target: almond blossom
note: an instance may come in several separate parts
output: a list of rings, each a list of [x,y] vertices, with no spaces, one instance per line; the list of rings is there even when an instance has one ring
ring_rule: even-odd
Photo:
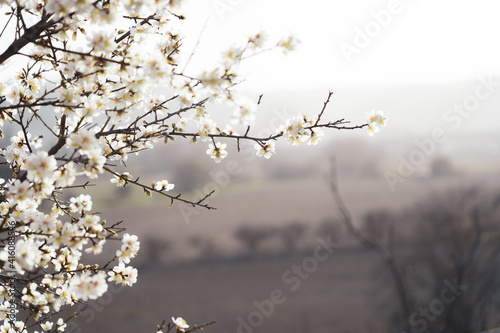
[[[385,127],[388,118],[385,116],[383,111],[375,109],[370,112],[365,114],[368,121],[368,133],[371,137],[374,133],[378,133],[380,131],[380,127]]]
[[[258,151],[256,152],[257,156],[267,158],[265,159],[269,159],[274,153],[275,155],[275,143],[273,142],[269,142],[263,145],[259,144],[258,143],[254,145],[254,148]]]
[[[218,142],[214,144],[209,144],[209,148],[206,152],[210,157],[214,159],[216,163],[220,163],[227,155],[228,154],[226,150],[225,149],[228,145]]]
[[[190,327],[189,326],[186,322],[182,317],[178,317],[176,318],[172,317],[172,321],[176,326],[178,331],[183,332],[185,332],[185,329]]]

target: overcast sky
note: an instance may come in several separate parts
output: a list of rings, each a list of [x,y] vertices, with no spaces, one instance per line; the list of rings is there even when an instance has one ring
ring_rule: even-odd
[[[196,23],[186,31],[194,40],[186,40],[186,46],[192,45],[203,25],[208,22],[198,51],[197,64],[205,66],[227,46],[249,34],[262,29],[277,39],[281,36],[291,34],[298,37],[302,42],[298,50],[287,56],[278,52],[262,57],[248,64],[245,70],[250,73],[247,87],[261,90],[268,88],[299,88],[310,87],[329,89],[345,85],[362,85],[394,83],[444,83],[475,79],[480,75],[499,74],[500,52],[500,0],[449,0],[445,1],[427,0],[353,0],[349,1],[247,0],[213,0],[201,1],[187,0],[188,4],[185,8],[189,18]],[[367,38],[361,37],[359,31],[367,34]],[[378,22],[374,13],[380,13]]]

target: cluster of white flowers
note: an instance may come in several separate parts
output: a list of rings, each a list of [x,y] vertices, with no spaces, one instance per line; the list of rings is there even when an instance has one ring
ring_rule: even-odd
[[[376,133],[380,131],[380,127],[385,127],[388,118],[384,115],[384,112],[380,110],[375,109],[370,112],[365,114],[368,121],[368,133],[371,137],[374,133]]]
[[[98,265],[86,265],[81,262],[82,250],[99,254],[106,240],[116,234],[112,230],[104,227],[104,221],[101,222],[100,217],[89,213],[92,208],[91,197],[83,194],[72,198],[66,203],[56,199],[50,214],[44,213],[38,210],[40,203],[48,197],[40,185],[55,187],[55,180],[50,177],[57,173],[46,173],[46,168],[55,169],[55,163],[44,154],[31,154],[26,163],[27,180],[17,180],[10,185],[6,193],[7,200],[2,210],[2,218],[8,223],[15,224],[19,235],[15,245],[15,260],[9,260],[10,254],[6,246],[0,253],[0,259],[3,263],[2,271],[14,270],[27,277],[47,272],[42,280],[30,283],[22,291],[21,301],[25,307],[32,309],[34,316],[38,318],[52,310],[56,312],[64,305],[71,305],[80,300],[95,299],[108,290],[104,272],[98,270]],[[139,248],[137,237],[124,234],[122,252],[119,260],[127,262],[136,255]],[[64,222],[64,216],[70,217]]]
[[[132,258],[136,256],[138,252],[140,247],[140,243],[137,236],[126,233],[123,237],[122,241],[123,243],[120,250],[117,250],[116,255],[118,258],[120,262],[126,263],[128,264]]]
[[[315,144],[319,141],[319,137],[323,136],[323,132],[319,130],[315,131],[311,129],[307,129],[308,126],[313,126],[313,120],[308,120],[306,116],[300,115],[288,120],[285,125],[285,128],[283,132],[285,137],[290,144],[297,146],[305,142],[308,142],[308,144]]]
[[[123,286],[127,285],[132,286],[137,280],[138,273],[137,269],[130,266],[126,267],[123,262],[120,262],[119,265],[114,267],[113,271],[109,272],[110,277],[107,281],[114,281],[118,284],[119,282]]]

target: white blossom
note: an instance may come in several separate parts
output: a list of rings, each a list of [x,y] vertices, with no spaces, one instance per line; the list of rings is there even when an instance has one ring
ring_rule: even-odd
[[[384,112],[380,110],[375,109],[370,112],[365,114],[368,121],[368,133],[371,137],[374,133],[376,133],[380,131],[380,127],[385,127],[388,118],[384,115]]]
[[[172,190],[175,186],[175,185],[170,183],[166,180],[161,180],[163,181],[158,181],[153,183],[153,187],[158,191],[168,191]]]
[[[185,332],[185,329],[189,327],[186,322],[182,317],[178,317],[176,318],[172,317],[172,321],[174,325],[176,325],[178,331],[183,332]]]
[[[25,167],[28,173],[28,179],[35,182],[41,182],[43,179],[48,178],[50,179],[53,176],[55,168],[57,167],[57,162],[53,156],[49,156],[47,152],[43,151],[38,151],[37,153],[30,156],[25,164]]]
[[[137,282],[138,270],[130,266],[125,267],[124,263],[120,262],[117,266],[114,267],[112,271],[108,273],[110,277],[107,281],[114,281],[118,284],[131,286]]]
[[[275,146],[274,142],[268,142],[262,145],[258,143],[254,145],[254,149],[255,148],[257,152],[256,151],[257,156],[267,158],[265,159],[269,159],[274,153],[275,155]]]
[[[214,159],[216,163],[220,163],[227,155],[228,154],[226,150],[225,149],[227,145],[219,142],[216,142],[214,146],[214,144],[209,144],[209,148],[206,152],[210,157]]]

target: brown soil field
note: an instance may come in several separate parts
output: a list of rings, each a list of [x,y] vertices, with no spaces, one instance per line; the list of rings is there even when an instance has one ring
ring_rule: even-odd
[[[361,248],[344,233],[339,241],[339,248],[324,261],[317,264],[305,278],[294,273],[285,274],[295,265],[304,268],[304,263],[310,264],[317,243],[315,229],[325,218],[333,218],[337,215],[327,180],[319,178],[243,183],[232,183],[209,202],[218,208],[214,211],[198,210],[187,223],[177,202],[171,209],[169,203],[158,199],[145,200],[143,194],[134,192],[124,199],[125,205],[102,210],[102,216],[110,221],[123,220],[128,232],[138,235],[142,241],[141,247],[146,247],[145,241],[150,238],[168,241],[170,246],[164,255],[165,260],[152,263],[143,252],[131,264],[139,269],[138,283],[131,288],[113,288],[102,300],[92,303],[75,324],[74,332],[155,332],[156,325],[173,316],[183,316],[191,325],[214,321],[218,322],[204,330],[208,332],[285,332],[289,333],[324,332],[373,332],[386,330],[383,324],[390,320],[387,309],[396,305],[391,278],[386,269],[381,269],[378,257],[370,251]],[[423,198],[429,193],[451,187],[463,187],[474,184],[484,187],[498,186],[489,176],[426,179],[409,179],[393,194],[383,178],[341,179],[340,188],[345,202],[352,211],[355,221],[367,211],[380,208],[398,210]],[[291,221],[300,221],[307,224],[308,230],[301,251],[291,254],[272,254],[248,258],[233,234],[244,223],[254,226],[282,226]],[[209,241],[215,254],[210,260],[203,256],[203,248],[194,248],[190,240],[194,236]],[[268,305],[273,296],[278,300],[269,316],[256,314],[257,308],[255,302]],[[253,326],[241,324],[240,318],[246,322],[258,323]],[[102,192],[100,196],[107,196],[111,193]]]
[[[132,288],[125,288],[110,294],[111,302],[104,306],[98,304],[90,307],[82,315],[78,324],[82,331],[103,332],[155,332],[155,325],[172,316],[183,316],[190,324],[217,321],[214,325],[206,328],[205,332],[288,332],[292,333],[321,332],[351,332],[364,331],[384,321],[384,308],[391,299],[391,290],[382,290],[370,280],[379,261],[372,253],[357,250],[345,251],[338,250],[327,260],[318,264],[318,269],[309,273],[302,271],[302,275],[287,275],[284,281],[282,275],[295,265],[301,266],[310,253],[290,257],[244,262],[190,264],[166,269],[161,267],[140,267],[139,282]],[[273,290],[280,290],[282,294],[272,309],[269,305],[262,305],[266,311],[260,312],[262,324],[255,326],[259,321],[258,309],[254,303],[269,304]],[[253,324],[245,329],[238,318],[242,318],[247,323]],[[383,271],[382,278],[391,279]],[[95,319],[90,315],[90,311],[95,312]]]

